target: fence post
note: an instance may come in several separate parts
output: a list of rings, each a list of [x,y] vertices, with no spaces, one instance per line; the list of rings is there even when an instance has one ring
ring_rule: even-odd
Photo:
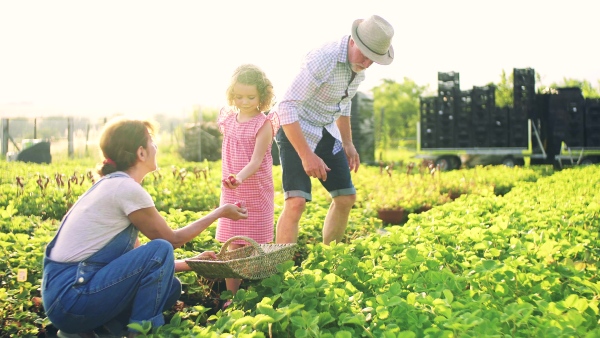
[[[71,117],[69,117],[67,121],[68,121],[68,155],[70,159],[72,159],[74,154],[73,137],[73,118]]]
[[[197,122],[199,127],[198,138],[198,161],[201,162],[202,160],[202,133],[203,115],[200,106],[197,107],[198,111],[198,116],[197,114],[198,119]]]
[[[2,139],[1,143],[2,149],[2,156],[6,156],[6,155],[8,151],[9,131],[9,120],[3,117],[2,122]]]
[[[89,155],[88,150],[89,135],[90,131],[90,124],[88,121],[87,125],[86,134],[85,153],[86,158]]]

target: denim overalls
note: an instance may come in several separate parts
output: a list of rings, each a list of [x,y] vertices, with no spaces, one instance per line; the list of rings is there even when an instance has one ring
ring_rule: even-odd
[[[89,331],[125,316],[125,324],[134,322],[151,321],[153,328],[165,324],[162,312],[174,305],[181,294],[181,283],[174,276],[174,258],[173,247],[168,241],[160,239],[153,240],[132,250],[138,236],[138,229],[132,224],[116,236],[104,247],[82,262],[63,263],[52,261],[49,256],[62,227],[69,214],[66,214],[57,233],[46,249],[43,263],[42,298],[46,314],[56,328],[68,333],[75,333]],[[83,199],[88,193],[106,180],[116,177],[128,177],[123,172],[117,172],[103,177],[78,200]],[[77,202],[71,209],[76,207]]]

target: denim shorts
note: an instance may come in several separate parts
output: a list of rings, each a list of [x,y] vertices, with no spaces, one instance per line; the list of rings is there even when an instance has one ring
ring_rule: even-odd
[[[319,180],[323,186],[330,194],[332,198],[339,196],[356,194],[356,190],[352,182],[351,176],[346,156],[343,150],[335,154],[332,153],[336,140],[324,127],[323,130],[323,137],[318,144],[315,150],[315,154],[320,157],[331,170],[327,174],[327,181]],[[312,200],[311,190],[312,188],[311,179],[305,172],[300,158],[293,146],[287,138],[281,127],[276,135],[276,141],[278,145],[282,170],[282,182],[285,200],[291,197],[303,197],[307,202]]]

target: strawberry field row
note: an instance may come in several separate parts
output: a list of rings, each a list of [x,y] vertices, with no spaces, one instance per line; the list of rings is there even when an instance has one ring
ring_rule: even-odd
[[[220,297],[232,297],[218,281],[205,280],[190,272],[177,274],[184,284],[183,304],[167,313],[169,323],[148,335],[184,337],[274,336],[321,337],[593,337],[598,336],[600,281],[598,275],[600,248],[599,232],[600,194],[595,188],[600,182],[600,167],[593,166],[553,172],[545,168],[516,168],[494,167],[438,173],[429,168],[408,173],[405,168],[362,167],[353,177],[358,193],[357,203],[351,214],[347,236],[342,244],[322,246],[320,230],[329,204],[326,192],[317,188],[301,224],[297,262],[280,265],[281,273],[261,281],[244,283],[227,311],[214,311]],[[86,172],[86,167],[57,168],[43,166],[24,172],[20,167],[0,162],[3,170],[0,187],[3,196],[17,188],[9,177],[24,176],[24,194],[11,196],[0,207],[0,246],[6,259],[0,262],[0,299],[4,305],[0,311],[0,336],[40,336],[52,329],[39,302],[39,291],[43,248],[55,231],[60,217],[50,217],[36,202],[63,204],[66,211],[70,197],[75,198],[89,182],[85,182],[68,197],[64,187],[55,186],[56,195],[36,193],[36,174]],[[160,171],[161,176],[148,177],[144,185],[153,195],[162,213],[174,228],[197,218],[218,202],[219,163],[178,163]],[[412,214],[404,225],[383,228],[375,212],[387,204],[408,208],[429,202],[431,210]],[[218,250],[221,246],[214,238],[215,225],[175,252],[179,258],[188,257],[205,250]],[[277,191],[275,212],[277,217],[281,210],[283,196]],[[280,173],[274,168],[276,188],[280,186]],[[191,201],[201,195],[204,199],[195,204]]]

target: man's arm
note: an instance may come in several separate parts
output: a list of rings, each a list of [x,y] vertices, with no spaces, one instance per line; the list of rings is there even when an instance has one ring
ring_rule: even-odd
[[[331,63],[335,63],[334,56],[323,54],[321,50],[316,50],[309,53],[306,57],[300,71],[295,77],[279,105],[279,111],[277,111],[282,128],[290,142],[298,154],[302,161],[303,167],[308,176],[326,180],[329,169],[321,158],[315,154],[308,144],[300,126],[299,117],[302,112],[301,105],[307,100],[311,100],[318,89],[330,75],[333,70]]]
[[[342,145],[348,161],[349,167],[351,171],[357,172],[360,165],[360,159],[352,140],[351,123],[350,121],[351,117],[349,116],[341,116],[336,122],[338,128],[342,139]]]
[[[288,139],[298,154],[301,159],[303,167],[308,176],[318,178],[324,181],[327,179],[327,172],[330,170],[321,158],[314,153],[309,146],[302,132],[299,122],[297,121],[293,123],[284,125],[282,127]]]

